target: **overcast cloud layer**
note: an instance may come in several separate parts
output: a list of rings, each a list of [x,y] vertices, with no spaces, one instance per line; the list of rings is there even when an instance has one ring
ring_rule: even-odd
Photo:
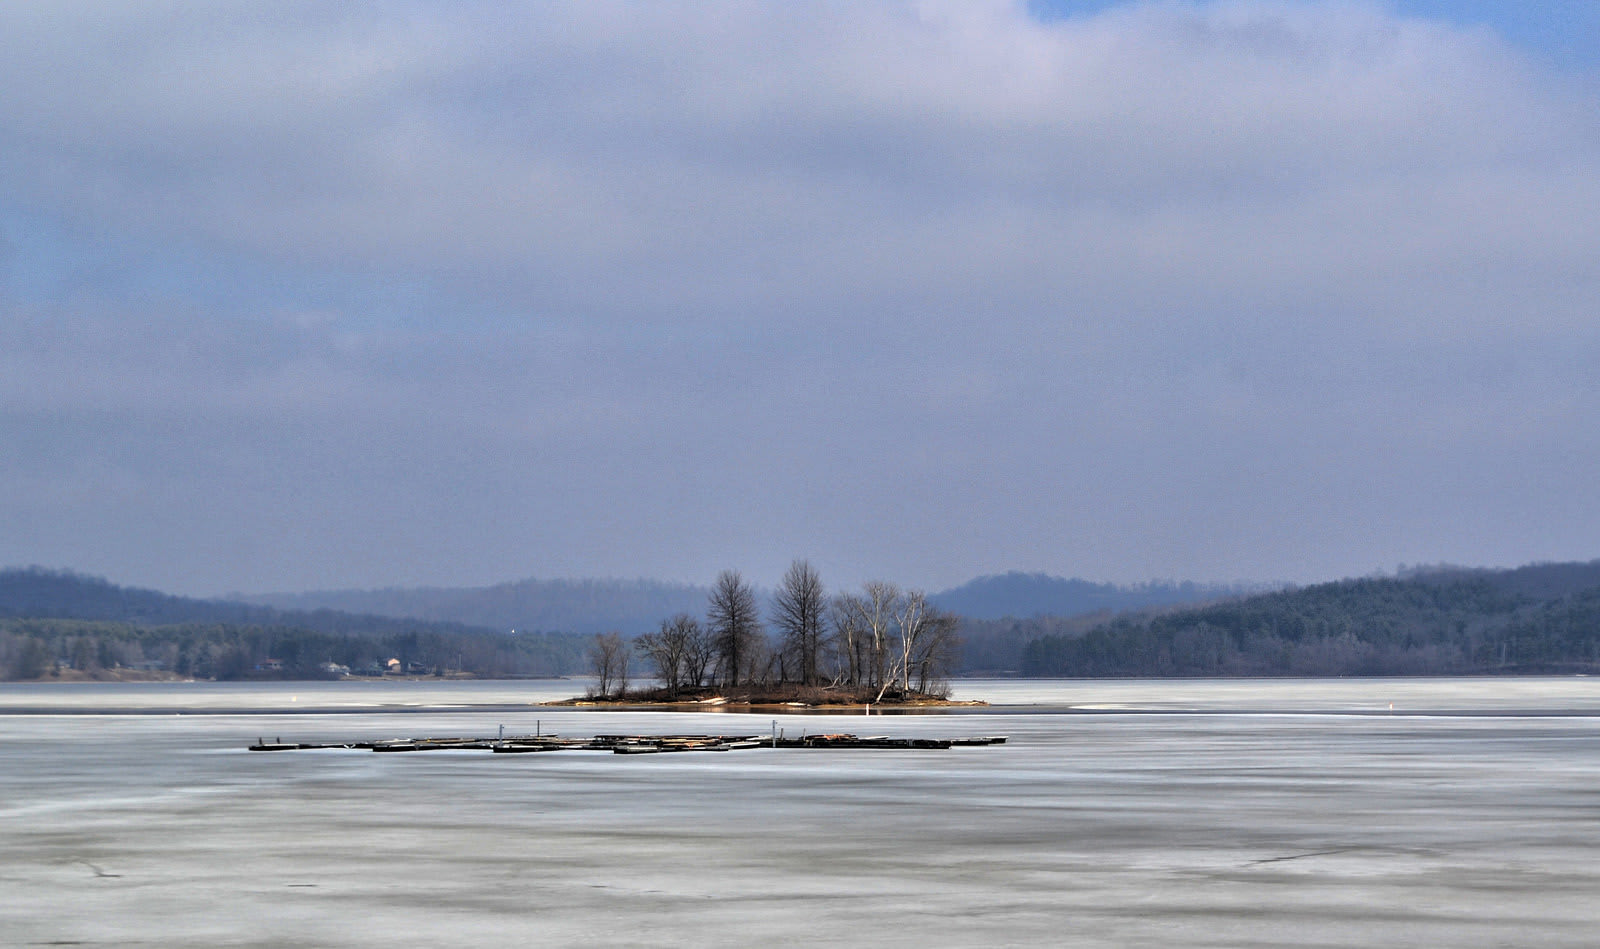
[[[1050,20],[1012,4],[523,5],[37,5],[0,12],[0,563],[66,566],[178,592],[492,582],[516,577],[614,575],[704,581],[728,566],[771,584],[793,556],[809,556],[836,585],[881,576],[935,588],[1014,568],[1101,579],[1327,579],[1420,560],[1496,564],[1600,557],[1600,99],[1590,73],[1554,67],[1485,27],[1401,17],[1377,5],[1249,3],[1121,6]]]

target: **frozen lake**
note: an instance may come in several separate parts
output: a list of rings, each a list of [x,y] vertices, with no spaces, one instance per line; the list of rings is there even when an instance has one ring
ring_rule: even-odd
[[[1418,946],[1595,946],[1600,913],[1600,679],[1259,681],[960,681],[956,696],[1001,702],[991,709],[910,716],[792,716],[781,728],[915,736],[1010,735],[1008,745],[921,752],[769,751],[631,757],[579,752],[517,756],[465,751],[389,756],[349,750],[255,754],[243,750],[260,735],[302,741],[532,731],[567,733],[768,732],[771,715],[608,712],[530,706],[575,691],[572,682],[0,685],[0,945],[301,946],[753,945]]]

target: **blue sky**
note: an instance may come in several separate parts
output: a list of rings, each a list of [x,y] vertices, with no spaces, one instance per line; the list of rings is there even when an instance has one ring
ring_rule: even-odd
[[[1529,3],[1513,3],[1500,0],[1408,0],[1393,4],[1393,9],[1405,15],[1487,27],[1506,39],[1557,65],[1592,72],[1600,62],[1600,5],[1588,0],[1545,0]]]
[[[1595,75],[1596,4],[1238,2],[1210,4],[855,3],[745,6],[400,4],[384,7],[55,4],[0,13],[0,565],[44,563],[184,593],[491,582],[521,577],[643,576],[704,582],[728,566],[771,584],[794,557],[809,556],[836,586],[878,577],[935,589],[1011,568],[1107,580],[1319,580],[1419,562],[1502,564],[1598,556],[1600,446],[1600,113]]]
[[[1511,2],[1507,0],[1390,0],[1374,5],[1400,16],[1434,20],[1467,27],[1483,27],[1550,64],[1581,71],[1592,71],[1600,62],[1600,4],[1590,0],[1538,0],[1534,2]],[[1038,18],[1049,20],[1093,15],[1124,4],[1116,0],[1030,0],[1029,8]]]

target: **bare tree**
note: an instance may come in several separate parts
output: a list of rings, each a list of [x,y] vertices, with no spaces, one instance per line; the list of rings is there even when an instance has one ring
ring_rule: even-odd
[[[869,637],[866,644],[867,684],[880,687],[890,682],[893,677],[889,667],[891,655],[891,636],[897,604],[900,598],[899,588],[894,584],[883,581],[872,581],[863,586],[864,613],[863,618]]]
[[[867,635],[863,618],[866,611],[864,600],[853,594],[842,594],[834,598],[831,607],[831,624],[834,631],[833,642],[835,653],[835,682],[842,681],[853,687],[861,685],[864,667],[862,645]]]
[[[864,584],[860,594],[846,594],[835,598],[833,606],[833,618],[838,646],[848,670],[845,678],[851,685],[878,688],[890,684],[891,639],[895,624],[895,617],[901,595],[898,587],[888,582],[875,581]]]
[[[689,687],[697,689],[705,685],[716,656],[715,640],[710,630],[686,614],[681,614],[674,621],[675,626],[682,620],[686,625],[686,649],[684,659],[684,683]]]
[[[803,685],[812,686],[819,682],[819,655],[822,643],[825,611],[827,603],[820,577],[807,561],[797,560],[791,566],[781,582],[773,601],[773,624],[781,633],[783,650],[786,657],[792,657],[795,674]]]
[[[959,616],[929,606],[924,614],[923,628],[909,654],[908,683],[913,672],[915,676],[915,691],[927,695],[947,695],[949,690],[946,678],[954,664],[960,649]]]
[[[748,679],[762,629],[754,588],[743,580],[738,572],[730,570],[720,573],[709,596],[708,623],[714,643],[722,683],[736,687],[742,675]]]
[[[919,691],[940,688],[959,648],[958,618],[931,606],[921,591],[902,591],[892,583],[877,581],[866,583],[860,592],[836,596],[830,608],[839,678],[853,686],[876,689],[876,702],[895,689],[904,692]]]
[[[671,619],[661,621],[659,632],[642,635],[635,640],[635,649],[649,659],[654,668],[656,676],[673,698],[689,680],[696,641],[702,635],[699,622],[686,614],[679,614]],[[704,670],[703,659],[699,667]]]
[[[880,699],[889,690],[896,687],[903,692],[912,692],[912,677],[917,674],[920,685],[918,691],[923,691],[926,684],[942,675],[941,661],[948,662],[955,652],[957,618],[928,604],[924,592],[908,591],[895,597],[892,610],[894,622],[894,651],[890,658],[890,670],[878,694]]]
[[[888,678],[889,686],[898,685],[902,691],[909,691],[912,657],[917,650],[917,643],[926,630],[929,608],[924,594],[920,591],[908,591],[895,598],[893,610],[897,645],[896,654],[891,658],[892,670]]]
[[[747,684],[757,685],[763,687],[769,686],[776,682],[787,681],[784,677],[784,652],[779,649],[774,649],[766,636],[758,634],[752,639],[744,661],[746,672],[745,677]]]
[[[619,696],[626,690],[628,678],[628,652],[619,633],[596,634],[589,656],[592,670],[598,679],[592,694],[605,699],[613,694],[613,686]]]

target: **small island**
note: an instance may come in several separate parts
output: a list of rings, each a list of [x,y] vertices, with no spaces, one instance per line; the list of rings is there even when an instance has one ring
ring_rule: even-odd
[[[981,707],[989,705],[982,700],[952,700],[945,689],[932,693],[829,685],[817,687],[758,683],[726,688],[712,686],[672,689],[665,687],[625,688],[605,693],[595,689],[582,696],[542,703],[549,706],[589,707],[604,709],[665,709],[691,711],[737,711],[754,710],[784,712],[819,711],[838,713],[849,712],[880,714],[908,710],[954,707]]]
[[[778,636],[769,640],[762,622],[755,588],[734,571],[722,572],[710,594],[705,624],[685,612],[662,621],[658,630],[627,642],[618,632],[596,635],[588,659],[596,683],[582,696],[547,704],[621,708],[658,707],[691,709],[756,708],[780,711],[861,709],[865,712],[985,704],[950,700],[946,678],[957,644],[958,618],[929,604],[924,594],[881,582],[865,584],[860,592],[826,597],[816,571],[805,561],[795,562],[771,599],[770,618]],[[635,653],[649,663],[652,685],[630,689],[630,656]]]

